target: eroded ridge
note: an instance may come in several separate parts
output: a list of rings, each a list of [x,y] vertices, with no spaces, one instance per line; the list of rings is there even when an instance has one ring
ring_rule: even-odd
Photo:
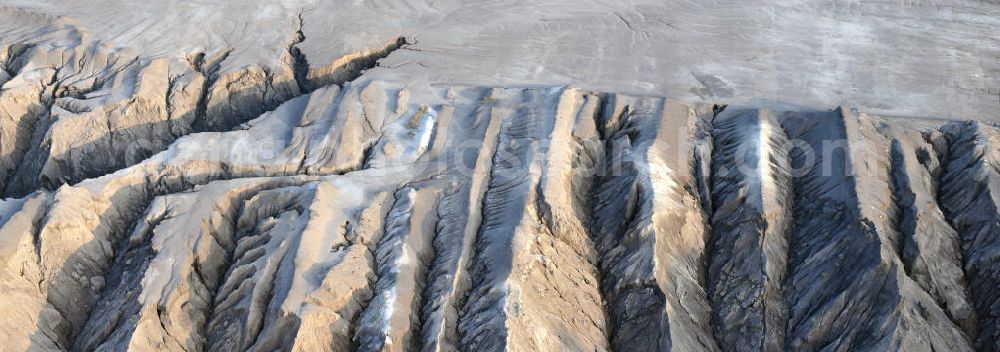
[[[277,66],[253,65],[233,71],[219,72],[229,53],[228,49],[210,53],[190,53],[186,59],[159,58],[147,59],[129,50],[112,48],[73,26],[67,26],[28,43],[16,43],[0,46],[3,73],[0,77],[0,136],[0,187],[4,196],[22,197],[38,189],[53,190],[64,184],[72,184],[133,165],[166,148],[178,138],[191,133],[211,131],[228,131],[292,99],[322,87],[345,84],[360,76],[363,71],[406,44],[405,38],[395,38],[379,47],[346,54],[333,62],[310,64],[296,46],[307,39],[298,31],[292,33],[288,47]]]
[[[952,123],[879,117],[848,109],[809,112],[693,105],[659,97],[603,93],[563,87],[509,88],[402,84],[361,79],[330,84],[301,72],[302,58],[294,60],[297,96],[281,100],[258,116],[242,117],[236,129],[185,130],[136,161],[112,167],[71,164],[100,175],[60,186],[0,202],[0,281],[3,291],[0,337],[14,350],[328,351],[583,350],[731,351],[822,350],[991,350],[996,340],[997,137],[996,127],[981,123]],[[5,73],[24,69],[32,48],[10,48]],[[201,58],[198,71],[211,71],[213,60]]]
[[[714,313],[713,322],[721,344],[732,350],[755,351],[763,350],[774,351],[785,349],[785,326],[788,319],[788,313],[784,297],[784,288],[788,259],[788,231],[793,209],[791,169],[789,155],[790,143],[774,113],[767,110],[737,112],[728,111],[715,118],[714,141],[712,167],[712,235],[708,265],[708,289]]]

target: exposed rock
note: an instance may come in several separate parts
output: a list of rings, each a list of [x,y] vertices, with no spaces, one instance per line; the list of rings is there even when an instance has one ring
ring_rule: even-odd
[[[50,23],[42,31],[0,39],[0,186],[7,198],[0,201],[0,334],[6,349],[37,351],[742,351],[944,351],[1000,351],[1000,131],[986,119],[969,122],[882,116],[847,107],[821,111],[777,106],[723,106],[552,85],[499,87],[404,80],[379,80],[361,73],[419,48],[400,36],[329,60],[307,55],[309,46],[322,38],[306,34],[312,14],[302,9],[269,63],[245,64],[245,47],[196,50],[174,57],[141,54],[104,43],[68,21],[36,14],[24,21]],[[703,95],[719,98],[743,94],[739,83],[698,72]],[[630,31],[643,32],[634,15],[615,14]],[[22,10],[0,8],[0,19]]]

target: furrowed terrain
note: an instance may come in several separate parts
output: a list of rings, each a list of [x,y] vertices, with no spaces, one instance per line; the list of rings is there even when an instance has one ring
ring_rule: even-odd
[[[31,41],[0,46],[0,246],[0,350],[23,351],[1000,351],[1000,128],[989,119],[962,121],[882,116],[847,106],[833,109],[728,106],[559,86],[420,84],[364,77],[385,58],[413,44],[402,36],[324,63],[310,61],[298,47],[306,40],[299,24],[274,66],[248,65],[225,72],[229,50],[153,59],[94,40],[68,24]]]

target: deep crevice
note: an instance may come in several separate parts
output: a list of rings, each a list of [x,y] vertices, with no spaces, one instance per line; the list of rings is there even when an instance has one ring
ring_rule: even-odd
[[[952,123],[941,128],[947,143],[941,157],[942,171],[940,181],[939,203],[947,220],[960,235],[965,273],[969,291],[979,321],[971,335],[978,349],[985,350],[1000,350],[1000,313],[997,309],[1000,298],[1000,275],[997,271],[995,259],[1000,254],[997,250],[1000,246],[1000,224],[997,220],[1000,212],[990,190],[989,182],[999,182],[994,178],[999,177],[987,156],[991,147],[983,135],[991,132],[976,122]]]

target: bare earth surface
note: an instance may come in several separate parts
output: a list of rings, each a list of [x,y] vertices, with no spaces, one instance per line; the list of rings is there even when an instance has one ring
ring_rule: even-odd
[[[817,351],[1000,351],[1000,126],[1000,5],[986,1],[654,1],[493,1],[230,1],[7,1],[0,5],[0,259],[0,337],[3,351]]]

